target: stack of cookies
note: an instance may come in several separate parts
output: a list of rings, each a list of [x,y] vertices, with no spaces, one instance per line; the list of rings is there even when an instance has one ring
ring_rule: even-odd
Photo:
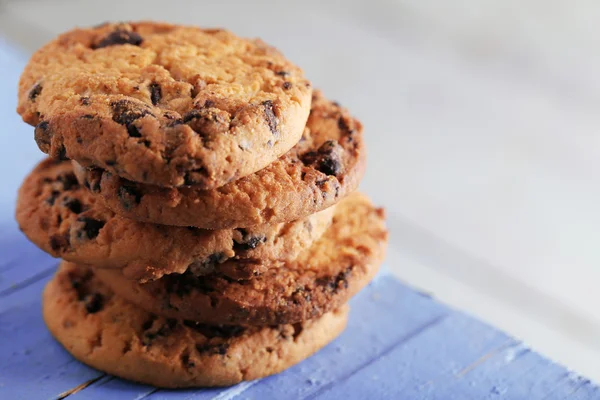
[[[322,348],[344,329],[348,314],[347,301],[373,278],[383,257],[387,239],[383,210],[375,208],[365,196],[355,192],[365,167],[365,148],[361,124],[344,109],[312,88],[300,69],[263,41],[238,38],[228,31],[145,22],[110,24],[67,32],[37,51],[24,70],[19,87],[19,114],[35,128],[35,139],[40,149],[49,155],[26,178],[20,190],[16,217],[24,234],[41,249],[64,260],[43,294],[43,315],[50,332],[76,359],[111,374],[160,387],[228,385],[280,372]]]

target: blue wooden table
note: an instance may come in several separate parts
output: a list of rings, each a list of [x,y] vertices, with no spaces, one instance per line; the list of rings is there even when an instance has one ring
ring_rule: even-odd
[[[407,287],[389,275],[383,274],[351,301],[352,310],[348,329],[336,340],[314,356],[279,375],[222,389],[170,391],[129,383],[87,367],[75,360],[55,342],[44,326],[41,315],[40,297],[43,286],[51,278],[58,261],[44,254],[27,241],[19,231],[12,217],[17,188],[27,172],[42,157],[33,140],[33,129],[21,123],[15,112],[17,78],[27,58],[0,38],[0,119],[4,131],[0,148],[0,170],[2,174],[2,190],[0,196],[0,400],[69,398],[74,399],[327,399],[566,399],[600,399],[600,389],[589,381],[546,359],[507,335]]]

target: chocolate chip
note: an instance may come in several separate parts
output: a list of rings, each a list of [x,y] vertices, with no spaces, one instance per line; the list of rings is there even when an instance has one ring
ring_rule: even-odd
[[[57,158],[62,161],[67,161],[68,159],[66,152],[66,149],[64,145],[61,145],[56,153],[57,153]]]
[[[142,326],[143,331],[145,331],[149,330],[152,326],[157,317],[153,316],[150,319],[145,322],[144,323]]]
[[[192,274],[196,276],[204,276],[214,272],[216,265],[223,262],[227,259],[223,252],[217,252],[212,254],[203,260],[199,261],[195,261],[188,266],[188,271]]]
[[[207,353],[213,355],[224,355],[226,354],[230,344],[224,343],[221,344],[207,344],[199,345],[201,344],[196,345],[196,349],[200,354],[204,354]]]
[[[179,297],[183,297],[187,295],[192,291],[197,291],[204,294],[208,294],[214,291],[214,287],[212,285],[210,280],[199,278],[190,271],[189,270],[182,274],[170,274],[161,278],[165,283],[166,292],[177,295]]]
[[[84,119],[91,120],[95,118],[95,116],[90,114],[84,114],[86,115],[82,115],[80,118]]]
[[[83,209],[81,202],[78,199],[66,197],[63,201],[63,206],[67,208],[72,212],[76,214],[82,213]]]
[[[95,49],[102,48],[115,45],[121,45],[128,44],[138,46],[143,42],[143,38],[138,34],[136,32],[123,30],[119,29],[110,33],[103,39],[94,47]]]
[[[149,87],[151,100],[153,105],[157,105],[160,101],[162,97],[162,90],[160,85],[156,83],[153,83],[149,85]]]
[[[89,190],[94,193],[100,192],[101,188],[101,172],[95,169],[93,170],[87,170],[87,173],[85,177],[84,186]]]
[[[119,101],[112,102],[111,105],[113,112],[113,121],[125,126],[127,128],[128,134],[132,137],[141,137],[141,134],[138,128],[133,124],[136,120],[148,115],[154,115],[146,109],[144,105],[127,100],[117,100]]]
[[[131,185],[124,185],[118,188],[118,194],[120,201],[122,205],[125,210],[131,210],[135,206],[140,204],[142,196],[143,196],[141,192],[135,186]]]
[[[194,362],[190,360],[190,355],[186,353],[182,353],[180,357],[181,362],[184,367],[187,368],[191,368],[195,367],[195,363]]]
[[[77,238],[81,240],[91,240],[97,237],[100,231],[106,222],[87,217],[80,217],[76,220],[82,225],[77,234]]]
[[[204,336],[208,338],[220,337],[221,338],[230,338],[239,336],[245,332],[246,328],[241,326],[229,325],[209,325],[193,321],[185,320],[182,323],[186,326],[200,333]]]
[[[165,323],[156,331],[146,331],[142,340],[143,344],[147,346],[151,344],[153,340],[159,337],[166,337],[176,328],[177,324],[177,320],[173,319],[167,319]]]
[[[190,186],[193,185],[197,184],[203,181],[208,174],[207,170],[203,167],[201,167],[188,172],[184,175],[184,185]]]
[[[318,168],[319,170],[327,175],[337,175],[340,171],[341,167],[340,163],[337,159],[329,157],[325,157],[322,161],[319,167]]]
[[[76,177],[73,173],[65,173],[67,174],[58,175],[57,180],[61,185],[63,191],[68,191],[79,188],[79,183]]]
[[[183,116],[183,122],[189,126],[202,137],[206,139],[216,135],[223,134],[229,131],[231,120],[231,115],[226,111],[218,109],[213,107],[214,103],[208,99],[200,109],[192,109]]]
[[[98,312],[102,310],[103,306],[103,299],[102,295],[98,293],[96,293],[85,296],[84,301],[83,299],[85,306],[86,310],[88,313],[93,314]]]
[[[266,121],[272,134],[278,134],[278,125],[277,118],[274,113],[273,107],[273,103],[271,100],[267,100],[262,103],[262,104],[264,108],[264,112]]]
[[[80,103],[85,106],[91,105],[90,98],[86,96],[82,96],[80,99]]]
[[[246,251],[252,249],[254,249],[259,245],[265,242],[266,242],[266,237],[263,235],[259,236],[253,236],[242,242],[240,242],[234,241],[234,245],[233,247],[234,251],[238,252],[239,251]]]
[[[56,252],[68,248],[70,245],[70,238],[69,234],[58,235],[58,234],[50,237],[49,242],[49,244],[52,250]]]
[[[51,144],[52,133],[50,129],[48,121],[42,121],[34,128],[34,137],[37,144],[41,151],[45,153],[49,153]]]
[[[133,124],[127,126],[127,130],[130,137],[137,138],[142,137],[142,136],[138,128]]]
[[[354,267],[350,266],[336,275],[320,278],[316,280],[316,284],[320,286],[324,287],[329,291],[335,293],[342,289],[348,289],[348,283],[347,279],[351,274]]]
[[[280,70],[282,71],[276,71],[275,74],[279,76],[283,76],[284,77],[289,75],[289,72],[284,70]]]
[[[287,90],[291,89],[293,85],[292,84],[292,83],[287,81],[283,83],[283,87],[286,91]]]
[[[41,84],[40,83],[36,83],[30,91],[28,95],[29,100],[33,102],[35,102],[36,98],[41,94],[42,90],[43,89]]]
[[[54,205],[57,198],[60,194],[60,192],[58,191],[53,190],[50,195],[50,196],[46,198],[45,202],[51,206],[53,206]]]
[[[340,145],[337,142],[330,140],[323,143],[316,152],[309,152],[303,155],[300,159],[307,165],[311,165],[319,171],[327,175],[332,175],[336,176],[342,172],[342,164],[340,158],[341,158],[340,154],[342,150]]]
[[[342,133],[349,134],[351,134],[355,131],[349,127],[348,118],[341,115],[338,119],[338,127]]]

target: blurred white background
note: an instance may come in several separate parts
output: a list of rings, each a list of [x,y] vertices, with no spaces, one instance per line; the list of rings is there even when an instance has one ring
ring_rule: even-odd
[[[153,19],[207,26],[224,26],[243,36],[258,36],[280,48],[286,55],[303,67],[316,86],[349,108],[364,121],[369,149],[369,167],[362,189],[387,208],[392,236],[387,267],[403,280],[485,320],[522,339],[545,354],[600,382],[600,248],[595,241],[600,232],[600,133],[600,2],[589,0],[566,1],[548,0],[446,0],[262,1],[104,0],[99,2],[68,0],[0,0],[0,38],[31,52],[57,34],[76,25],[92,25],[108,20]]]

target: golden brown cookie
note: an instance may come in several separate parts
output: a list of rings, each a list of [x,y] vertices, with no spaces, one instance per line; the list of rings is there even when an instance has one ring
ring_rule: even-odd
[[[166,317],[188,319],[211,324],[229,324],[270,325],[284,323],[294,323],[317,317],[344,304],[373,278],[383,258],[387,242],[387,232],[382,209],[375,208],[365,196],[355,193],[339,203],[336,209],[332,225],[322,238],[295,260],[275,269],[271,269],[250,281],[234,281],[221,277],[195,277],[189,274],[164,276],[159,280],[142,284],[127,279],[117,270],[95,270],[97,277],[119,295],[149,311]]]
[[[53,157],[74,159],[86,165],[94,165],[134,181],[166,186],[196,185],[203,189],[212,189],[262,169],[294,146],[301,136],[309,111],[312,88],[300,70],[275,49],[258,40],[242,39],[227,31],[149,22],[130,22],[73,30],[63,34],[34,53],[20,79],[18,111],[25,122],[36,126],[35,137],[39,148]]]
[[[136,220],[173,225],[190,225],[208,229],[219,229],[255,226],[299,219],[333,205],[357,187],[364,172],[366,158],[361,124],[350,116],[347,111],[336,104],[327,100],[317,91],[313,96],[312,108],[303,138],[294,148],[279,159],[260,171],[214,190],[203,191],[193,187],[167,188],[134,183],[111,173],[98,169],[90,170],[80,167],[75,169],[78,179],[105,200],[107,206],[119,214]]]
[[[188,321],[161,318],[144,311],[114,295],[108,288],[96,279],[91,270],[63,262],[53,280],[47,285],[43,297],[43,317],[53,336],[78,360],[102,371],[127,379],[155,386],[168,388],[231,385],[244,380],[252,380],[279,372],[303,360],[324,346],[340,334],[346,325],[348,309],[344,307],[326,314],[318,319],[296,324],[263,327],[211,326]]]
[[[73,173],[71,162],[48,159],[40,163],[24,181],[19,192],[16,217],[21,229],[32,242],[51,255],[75,262],[103,268],[120,268],[127,277],[144,281],[160,278],[163,274],[188,272],[197,276],[215,273],[224,275],[232,279],[248,279],[294,258],[322,235],[329,226],[333,217],[333,207],[297,221],[245,229],[205,230],[195,228],[167,226],[133,221],[115,214],[100,202],[84,187],[80,186]]]

